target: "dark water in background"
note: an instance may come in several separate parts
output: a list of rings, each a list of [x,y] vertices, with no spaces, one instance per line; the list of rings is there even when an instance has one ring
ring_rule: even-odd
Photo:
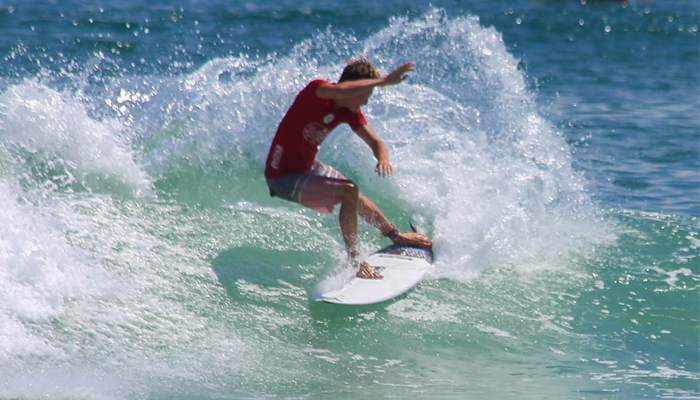
[[[0,2],[0,223],[0,398],[379,398],[700,398],[699,342],[700,75],[698,2],[503,1],[470,3],[398,1],[376,3],[256,2],[25,2]],[[397,301],[373,307],[347,309],[312,303],[308,298],[318,282],[338,273],[342,251],[336,219],[269,198],[261,178],[263,162],[276,125],[298,90],[311,78],[335,79],[346,59],[361,50],[386,71],[409,59],[418,67],[405,84],[376,93],[365,111],[371,124],[389,146],[398,173],[388,181],[374,176],[372,154],[346,128],[335,131],[319,155],[356,181],[397,225],[414,221],[436,239],[436,267],[424,284]],[[360,227],[367,251],[383,243],[368,226]]]

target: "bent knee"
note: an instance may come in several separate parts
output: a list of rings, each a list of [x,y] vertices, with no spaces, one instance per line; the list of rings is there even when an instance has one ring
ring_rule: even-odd
[[[360,195],[359,192],[359,188],[357,184],[349,180],[347,180],[337,186],[336,197],[342,200],[357,200]]]

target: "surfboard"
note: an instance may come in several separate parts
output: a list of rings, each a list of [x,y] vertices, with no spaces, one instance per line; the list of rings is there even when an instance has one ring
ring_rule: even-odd
[[[394,298],[406,292],[421,282],[432,266],[433,251],[410,247],[393,245],[384,248],[369,256],[366,261],[382,275],[383,279],[366,279],[355,276],[341,288],[313,294],[313,300],[344,305],[365,305],[383,302]]]

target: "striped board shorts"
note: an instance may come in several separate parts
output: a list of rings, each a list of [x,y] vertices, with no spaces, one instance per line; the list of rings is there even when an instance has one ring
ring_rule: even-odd
[[[316,160],[308,174],[292,173],[276,179],[267,179],[267,183],[270,190],[270,195],[300,204],[306,207],[322,212],[333,213],[335,205],[338,203],[335,196],[338,186],[342,183],[346,182],[347,178],[330,166]]]

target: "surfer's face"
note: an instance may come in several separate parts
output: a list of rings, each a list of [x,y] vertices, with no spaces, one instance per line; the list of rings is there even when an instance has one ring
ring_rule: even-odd
[[[373,92],[374,91],[370,91],[370,92],[347,99],[346,109],[347,108],[353,112],[357,112],[362,106],[366,105]]]

